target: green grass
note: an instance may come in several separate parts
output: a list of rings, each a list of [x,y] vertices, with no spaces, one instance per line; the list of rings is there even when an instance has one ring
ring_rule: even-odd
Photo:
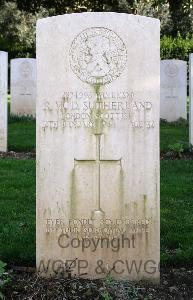
[[[179,142],[183,142],[188,143],[189,139],[189,129],[187,125],[183,124],[181,126],[179,125],[173,125],[173,126],[168,123],[164,124],[161,124],[160,129],[160,151],[164,151],[164,152],[168,151],[168,146]]]
[[[36,121],[31,118],[23,117],[24,118],[12,117],[10,119],[9,117],[8,136],[8,150],[10,151],[23,152],[34,152],[35,150],[35,141],[36,137],[35,133],[36,129],[35,122]]]
[[[0,161],[0,214],[0,258],[6,262],[13,263],[17,265],[30,264],[35,262],[35,160],[24,160],[2,159]]]
[[[185,265],[189,264],[193,265],[193,160],[178,160],[174,161],[166,160],[161,162],[161,248],[162,262],[169,264]]]

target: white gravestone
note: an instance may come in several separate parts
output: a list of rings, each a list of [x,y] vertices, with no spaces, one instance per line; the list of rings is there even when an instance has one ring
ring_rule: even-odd
[[[159,49],[160,29],[158,20],[139,16],[113,13],[82,13],[53,17],[39,20],[37,25],[37,185],[37,269],[44,276],[61,271],[69,272],[65,267],[71,263],[72,275],[84,275],[89,278],[103,277],[109,272],[116,278],[159,280],[159,162],[159,111],[160,83],[159,70],[160,66]],[[136,271],[135,264],[140,269]]]
[[[36,112],[36,59],[32,58],[19,58],[11,60],[11,114],[15,115],[24,116],[35,116]]]
[[[189,141],[193,146],[193,54],[190,54],[189,59]]]
[[[161,94],[160,101],[161,99],[160,108],[160,118],[165,119],[169,122],[176,121],[180,118],[187,119],[187,62],[180,60],[162,60],[161,63],[160,77],[161,79]]]
[[[8,53],[3,51],[0,51],[0,151],[6,152],[7,150],[7,115],[8,111],[7,106],[8,106],[7,97],[7,93],[8,73]]]

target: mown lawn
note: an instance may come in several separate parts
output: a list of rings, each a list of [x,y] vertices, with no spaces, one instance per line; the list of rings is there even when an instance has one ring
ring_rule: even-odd
[[[160,151],[168,152],[168,146],[171,145],[178,143],[188,143],[189,137],[189,131],[188,126],[183,124],[184,125],[179,126],[179,125],[174,126],[167,124],[161,124],[160,129]]]
[[[28,118],[22,117],[24,118],[22,118],[13,117],[9,119],[8,134],[8,149],[9,151],[22,152],[34,152],[35,150],[36,131],[35,120]]]
[[[18,265],[35,265],[35,160],[0,159],[0,259],[8,263],[14,263]],[[161,259],[163,264],[183,266],[186,265],[193,265],[193,164],[193,160],[161,160]],[[11,119],[9,126],[9,150],[18,151],[35,151],[35,121],[26,119],[24,120]],[[188,128],[186,125],[176,126],[172,126],[168,124],[161,124],[161,151],[168,151],[168,145],[183,141],[188,142]]]
[[[35,160],[30,160],[1,159],[0,162],[0,258],[6,262],[18,264],[30,264],[35,262]]]
[[[163,160],[161,163],[161,235],[161,254],[162,262],[165,262],[169,264],[187,265],[193,265],[193,160]]]

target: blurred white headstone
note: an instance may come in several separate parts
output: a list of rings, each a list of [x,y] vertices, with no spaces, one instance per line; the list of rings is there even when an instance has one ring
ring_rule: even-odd
[[[193,54],[190,54],[189,59],[189,141],[193,146]]]
[[[187,62],[180,60],[161,60],[161,74],[160,72],[161,79],[161,93],[160,102],[161,100],[160,109],[160,118],[165,119],[170,122],[176,121],[180,118],[187,119]]]
[[[8,73],[8,53],[3,51],[0,51],[0,151],[6,152],[7,150],[7,119],[8,110],[7,93]]]
[[[24,116],[35,116],[36,110],[36,59],[32,58],[19,58],[11,60],[11,114],[15,115]]]

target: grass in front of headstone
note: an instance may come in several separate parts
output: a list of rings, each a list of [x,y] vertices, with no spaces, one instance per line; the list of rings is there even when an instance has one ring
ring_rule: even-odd
[[[28,266],[35,265],[35,160],[30,160],[0,159],[0,219],[0,260],[17,265]],[[193,257],[193,203],[192,199],[193,191],[193,160],[163,160],[161,163],[161,258],[162,264],[181,266],[192,265]]]
[[[193,197],[192,199],[193,192],[193,160],[163,160],[161,163],[161,260],[163,264],[180,266],[192,265],[193,259]]]
[[[179,121],[170,123],[163,120],[161,121],[160,128],[160,151],[163,152],[167,152],[169,149],[170,151],[170,145],[174,145],[178,143],[185,144],[183,143],[188,143],[189,137],[189,132],[188,123],[186,120],[180,119]]]
[[[9,117],[8,136],[8,150],[10,151],[23,152],[34,152],[35,150],[36,129],[35,119],[31,117],[25,117],[11,116]]]
[[[35,263],[35,160],[0,159],[0,213],[0,259],[8,263],[18,265],[30,265]]]

